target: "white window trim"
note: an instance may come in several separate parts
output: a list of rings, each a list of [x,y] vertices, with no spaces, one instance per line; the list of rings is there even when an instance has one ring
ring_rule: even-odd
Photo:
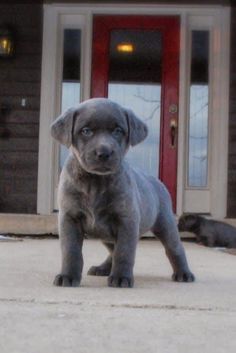
[[[90,90],[90,80],[86,76],[86,72],[91,72],[91,69],[89,63],[86,59],[86,56],[90,58],[91,43],[91,35],[86,30],[93,26],[87,26],[86,20],[88,20],[87,16],[81,15],[64,14],[60,16],[59,23],[59,32],[60,30],[58,49],[59,54],[58,61],[57,79],[56,90],[57,90],[56,97],[57,100],[56,107],[57,110],[55,116],[58,116],[61,112],[62,83],[63,61],[62,59],[63,55],[63,51],[64,29],[81,29],[81,48],[84,50],[81,50],[80,77],[80,81],[82,89],[78,98],[78,102],[85,100],[89,98]],[[60,149],[58,148],[58,144],[55,144],[56,147],[54,151],[54,171],[53,184],[54,185],[53,192],[53,197],[54,209],[57,209],[57,195],[58,189],[57,189],[59,174],[59,157]]]
[[[38,190],[37,205],[37,212],[40,214],[51,214],[55,208],[55,200],[57,177],[59,150],[58,146],[52,139],[50,132],[50,126],[56,116],[60,115],[61,101],[61,90],[62,64],[62,37],[64,28],[78,28],[82,30],[82,50],[83,54],[81,60],[81,85],[84,89],[81,93],[81,100],[89,99],[90,90],[90,75],[84,75],[91,72],[90,61],[84,59],[91,56],[91,40],[92,36],[91,31],[90,14],[84,14],[83,11],[74,11],[72,7],[67,8],[50,5],[44,5],[43,47],[42,73],[41,92],[40,119],[39,148]]]
[[[186,186],[186,175],[188,152],[187,148],[188,144],[187,137],[187,119],[189,108],[188,104],[189,74],[184,72],[179,76],[184,78],[180,83],[180,96],[186,99],[180,99],[180,104],[179,127],[178,173],[177,206],[177,214],[179,215],[183,212],[198,212],[207,213],[216,218],[226,218],[227,196],[228,145],[228,125],[229,103],[229,63],[230,57],[229,53],[230,23],[230,8],[225,8],[220,10],[215,10],[211,14],[207,13],[191,14],[186,16],[185,23],[182,22],[183,28],[181,42],[181,46],[189,47],[188,39],[190,30],[197,29],[202,30],[206,29],[210,31],[210,70],[209,74],[210,80],[209,92],[210,96],[209,107],[209,153],[208,157],[209,175],[209,184],[207,188],[191,188]],[[190,71],[190,52],[181,56],[181,62],[180,69]],[[184,53],[183,49],[180,53]]]
[[[195,17],[213,16],[215,20],[214,26],[215,30],[214,45],[221,45],[221,50],[215,58],[215,80],[213,88],[216,99],[214,104],[218,103],[219,107],[215,109],[216,115],[214,116],[215,122],[219,128],[214,130],[212,134],[212,144],[220,147],[211,153],[211,163],[213,163],[214,179],[211,180],[211,188],[209,199],[211,214],[216,217],[223,218],[226,214],[227,190],[228,106],[229,66],[229,33],[230,11],[229,7],[215,6],[180,6],[176,7],[163,5],[128,5],[124,4],[116,5],[65,5],[44,5],[43,49],[41,95],[40,116],[39,157],[37,212],[41,214],[51,214],[54,208],[55,180],[55,160],[58,156],[58,148],[50,136],[50,126],[54,119],[59,114],[60,108],[58,85],[61,74],[61,63],[58,59],[61,55],[62,45],[60,41],[63,24],[75,22],[77,15],[84,19],[82,39],[82,74],[83,87],[82,96],[83,100],[90,97],[91,56],[92,34],[92,15],[97,14],[124,14],[169,15],[179,15],[181,19],[180,82],[179,107],[178,173],[177,182],[177,216],[183,212],[186,199],[185,181],[186,135],[187,83],[186,66],[189,60],[186,51],[188,36],[189,21]],[[219,144],[220,139],[226,142]],[[222,119],[223,115],[227,118]]]

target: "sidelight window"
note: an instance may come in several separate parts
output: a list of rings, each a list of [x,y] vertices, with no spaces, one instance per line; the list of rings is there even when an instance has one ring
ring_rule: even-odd
[[[192,44],[191,49],[190,87],[189,96],[189,108],[188,131],[188,171],[187,180],[188,187],[206,188],[208,184],[208,162],[209,158],[208,149],[209,121],[208,117],[209,107],[209,31],[203,31],[195,30],[191,32],[191,40]]]
[[[81,63],[81,29],[64,29],[63,52],[63,68],[61,90],[61,112],[64,112],[65,110],[77,105],[80,103],[80,89],[81,75],[80,71]],[[68,149],[64,146],[60,146],[60,168],[61,170],[68,153]]]

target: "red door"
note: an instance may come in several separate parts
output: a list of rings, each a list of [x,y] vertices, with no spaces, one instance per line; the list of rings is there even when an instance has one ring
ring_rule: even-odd
[[[92,74],[91,93],[92,97],[108,97],[134,110],[137,115],[145,120],[149,127],[149,138],[137,147],[131,153],[131,163],[159,177],[166,185],[172,197],[174,211],[176,207],[177,161],[177,141],[178,107],[179,65],[179,18],[175,16],[118,16],[98,15],[94,16],[93,31]]]

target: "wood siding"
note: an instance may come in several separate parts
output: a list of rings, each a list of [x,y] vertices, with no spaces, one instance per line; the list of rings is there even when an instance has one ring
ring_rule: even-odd
[[[15,54],[13,58],[0,60],[0,213],[36,213],[37,197],[38,150],[39,120],[40,92],[41,70],[42,42],[42,5],[31,5],[27,4],[13,5],[6,5],[0,5],[0,25],[10,25],[15,34]],[[26,105],[22,107],[22,99],[26,99]]]
[[[228,171],[228,199],[227,216],[236,218],[236,64],[236,47],[235,43],[236,23],[236,5],[231,10],[231,49],[230,82],[230,91],[229,114],[229,140]]]

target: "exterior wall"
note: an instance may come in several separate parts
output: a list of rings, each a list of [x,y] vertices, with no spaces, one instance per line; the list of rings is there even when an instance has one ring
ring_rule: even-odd
[[[229,116],[229,142],[228,177],[228,205],[227,216],[235,218],[236,216],[236,64],[235,66],[236,59],[236,47],[235,43],[236,23],[236,5],[231,10],[231,63],[230,86],[230,93]]]
[[[40,95],[42,40],[42,5],[5,5],[0,5],[0,25],[8,24],[14,30],[16,46],[15,55],[12,59],[0,59],[0,169],[0,213],[36,213],[37,193],[38,151],[39,117]],[[26,99],[26,105],[22,107],[22,99]],[[7,110],[3,109],[7,106]]]
[[[0,4],[0,24],[11,24],[16,33],[16,52],[15,57],[9,60],[0,60],[0,213],[36,213],[37,195],[38,149],[39,119],[42,41],[42,5],[12,4]],[[228,186],[228,200],[227,217],[236,217],[236,68],[234,64],[236,60],[236,50],[234,34],[236,30],[236,7],[232,8],[231,51],[230,115],[229,126],[229,163]],[[213,4],[229,4],[229,1],[217,0],[203,2]],[[201,1],[192,1],[169,1],[173,3],[201,3]],[[5,106],[11,109],[5,113],[1,108]],[[26,107],[21,106],[22,99],[26,99]]]

